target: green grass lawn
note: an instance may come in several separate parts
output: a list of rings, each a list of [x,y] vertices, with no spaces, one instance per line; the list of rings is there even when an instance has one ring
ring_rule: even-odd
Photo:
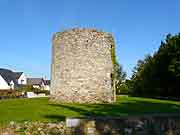
[[[30,120],[28,121],[40,121],[44,122],[51,121],[55,122],[56,121],[63,120],[67,117],[91,116],[131,116],[142,115],[165,114],[180,114],[180,102],[163,100],[152,99],[148,98],[128,97],[117,97],[117,102],[112,104],[57,104],[49,102],[48,103],[48,98],[30,99],[16,99],[4,100],[0,100],[0,123],[5,123],[11,121],[18,121],[18,122]]]

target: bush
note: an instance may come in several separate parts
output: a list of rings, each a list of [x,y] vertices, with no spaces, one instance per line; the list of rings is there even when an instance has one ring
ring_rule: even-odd
[[[37,88],[33,88],[33,86],[31,85],[25,85],[21,87],[17,90],[19,91],[28,92],[34,92],[36,94],[45,93],[47,95],[51,94],[50,93],[50,91],[46,90],[42,90]]]
[[[121,85],[120,90],[120,94],[125,94],[125,95],[129,94],[129,90],[126,84],[125,83]]]
[[[131,81],[130,80],[126,80],[120,83],[116,86],[116,93],[117,95],[121,95],[122,94],[127,95],[131,94]]]
[[[134,95],[150,97],[160,96],[161,97],[171,97],[180,98],[180,84],[179,86],[180,78],[180,32],[179,34],[172,36],[169,34],[164,42],[161,42],[159,49],[152,55],[147,55],[143,60],[139,60],[135,68],[134,69],[133,74],[131,79],[133,83],[132,87],[133,93]]]
[[[18,98],[23,97],[23,96],[22,92],[20,92],[16,90],[0,90],[0,99],[4,99],[13,98]]]
[[[50,91],[46,90],[35,89],[31,92],[37,93],[35,94],[45,93],[47,95],[51,94],[50,93]]]
[[[20,87],[16,90],[20,91],[27,92],[33,91],[33,89],[34,89],[32,85],[24,85]]]

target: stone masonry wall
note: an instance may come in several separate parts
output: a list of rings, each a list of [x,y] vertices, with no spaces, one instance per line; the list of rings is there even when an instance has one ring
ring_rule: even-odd
[[[54,34],[53,39],[52,59],[51,76],[51,100],[61,102],[71,102],[86,103],[84,102],[92,103],[113,102],[115,98],[113,87],[112,75],[113,71],[112,53],[112,49],[114,45],[114,41],[111,34],[95,30],[96,29],[85,29],[75,28],[77,29],[72,29],[59,33]]]

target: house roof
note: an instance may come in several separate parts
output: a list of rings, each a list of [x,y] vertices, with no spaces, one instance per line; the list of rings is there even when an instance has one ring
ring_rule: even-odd
[[[30,85],[39,85],[43,82],[44,82],[43,78],[27,78],[27,84]]]
[[[16,81],[15,73],[10,70],[6,69],[0,68],[0,74],[7,83],[8,83],[9,85],[12,80],[16,85],[17,83],[17,79]]]
[[[24,72],[14,72],[16,79],[19,79],[23,73]]]
[[[50,85],[50,80],[46,80],[44,81],[45,85]]]

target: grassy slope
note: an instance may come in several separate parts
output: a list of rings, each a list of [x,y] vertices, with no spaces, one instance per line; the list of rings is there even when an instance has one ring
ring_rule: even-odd
[[[139,115],[146,114],[163,113],[167,113],[171,114],[176,113],[180,113],[180,102],[170,101],[151,99],[143,98],[131,97],[125,98],[127,97],[118,97],[117,99],[117,103],[111,104],[59,104],[49,103],[47,98],[33,99],[18,99],[4,100],[0,101],[0,123],[2,123],[10,121],[23,121],[27,120],[34,121],[38,120],[43,122],[50,121],[64,120],[66,118],[64,117],[83,116],[124,116]]]

